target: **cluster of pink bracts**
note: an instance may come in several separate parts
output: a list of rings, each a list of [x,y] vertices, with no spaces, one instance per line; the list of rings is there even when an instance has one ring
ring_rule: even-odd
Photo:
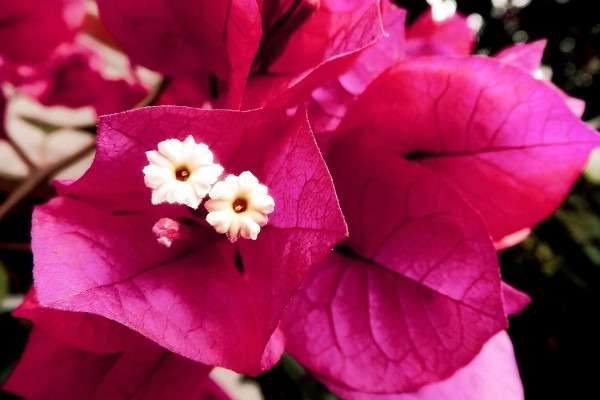
[[[497,251],[554,211],[576,180],[599,137],[580,120],[584,104],[536,77],[545,43],[519,44],[492,57],[471,55],[475,35],[460,14],[436,22],[429,11],[407,28],[404,11],[384,0],[176,0],[97,0],[100,20],[131,62],[162,73],[169,81],[157,104],[171,104],[130,110],[148,93],[142,83],[104,78],[94,52],[72,41],[84,27],[84,2],[76,0],[4,1],[0,13],[0,78],[44,103],[96,107],[99,117],[96,157],[89,171],[77,181],[57,183],[57,197],[34,211],[32,236],[35,288],[15,314],[33,321],[34,329],[24,356],[4,387],[29,399],[187,399],[228,398],[206,375],[214,365],[254,376],[274,366],[285,350],[341,398],[367,400],[522,399],[522,389],[507,333],[507,317],[526,306],[529,297],[501,281]],[[146,153],[168,138],[184,139],[190,135],[208,145],[226,171],[235,175],[250,169],[267,187],[277,206],[256,240],[229,241],[204,221],[207,212],[173,204],[152,205],[142,171],[147,162]],[[187,238],[167,247],[157,242],[152,226],[165,216],[186,226]]]

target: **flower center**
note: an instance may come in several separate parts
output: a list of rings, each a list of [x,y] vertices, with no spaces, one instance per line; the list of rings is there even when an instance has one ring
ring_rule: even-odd
[[[189,170],[186,166],[179,166],[175,171],[175,176],[177,180],[184,182],[188,180],[191,174]]]
[[[247,210],[248,206],[248,201],[244,198],[236,198],[232,204],[233,211],[239,214],[242,213]]]

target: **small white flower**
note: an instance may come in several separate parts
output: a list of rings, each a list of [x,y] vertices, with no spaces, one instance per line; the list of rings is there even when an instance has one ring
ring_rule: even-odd
[[[198,208],[199,204],[222,173],[224,167],[214,162],[213,154],[206,144],[196,142],[190,134],[183,142],[177,139],[167,139],[157,144],[158,151],[148,151],[146,154],[149,164],[143,168],[145,186],[152,189],[151,204],[170,203],[184,204],[194,209]]]
[[[275,201],[268,193],[268,188],[264,185],[259,183],[258,179],[249,171],[244,171],[239,176],[228,175],[225,180],[215,184],[209,193],[210,199],[205,202],[205,207],[208,212],[206,220],[217,232],[226,234],[230,242],[235,242],[239,236],[248,239],[256,240],[261,229],[268,221],[267,215],[274,211]]]

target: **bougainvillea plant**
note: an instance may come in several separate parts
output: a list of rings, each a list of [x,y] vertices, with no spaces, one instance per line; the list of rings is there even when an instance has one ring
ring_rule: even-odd
[[[83,313],[70,313],[40,307],[32,291],[14,314],[35,324],[27,348],[18,366],[5,384],[5,389],[28,399],[46,399],[50,398],[73,399],[164,399],[168,398],[197,399],[209,398],[226,400],[230,398],[208,377],[209,367],[171,353],[122,326],[106,319]]]
[[[464,16],[430,9],[407,27],[405,11],[385,0],[293,0],[173,1],[59,0],[28,5],[9,0],[0,11],[0,80],[7,86],[0,95],[0,137],[23,157],[12,132],[5,133],[5,109],[17,92],[47,106],[89,107],[99,116],[95,124],[80,128],[96,135],[94,162],[79,179],[54,182],[54,195],[32,213],[33,287],[14,315],[34,323],[25,353],[3,388],[26,398],[105,399],[229,398],[207,375],[214,366],[253,376],[271,369],[286,351],[339,398],[364,400],[521,399],[523,392],[507,329],[508,318],[528,305],[529,297],[502,281],[496,251],[517,242],[558,207],[583,169],[590,151],[600,144],[597,134],[580,120],[585,104],[538,77],[544,41],[510,47],[493,57],[471,55],[477,36]],[[24,196],[81,155],[77,154],[43,170],[31,164],[32,177],[0,207],[0,219]],[[119,78],[107,73],[102,52],[90,44],[89,37],[119,51],[126,60],[125,72]],[[31,38],[36,28],[44,40]]]

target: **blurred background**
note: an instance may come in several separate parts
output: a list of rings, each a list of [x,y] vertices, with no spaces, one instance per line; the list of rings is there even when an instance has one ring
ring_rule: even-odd
[[[600,398],[598,386],[600,351],[600,157],[593,157],[586,174],[576,185],[570,196],[554,216],[538,226],[523,243],[500,254],[504,280],[533,297],[531,305],[511,320],[509,332],[514,344],[527,399],[577,399]],[[554,83],[572,96],[585,100],[587,105],[584,120],[600,128],[600,11],[596,0],[459,0],[458,11],[471,17],[474,24],[481,26],[476,52],[492,55],[510,44],[546,38],[548,43],[543,62]],[[28,246],[32,207],[47,197],[50,188],[41,188],[19,205],[5,218],[0,221],[0,383],[9,372],[24,348],[29,328],[27,323],[11,317],[10,311],[31,284],[32,256]],[[331,399],[335,398],[289,358],[285,358],[276,368],[255,380],[266,399]],[[84,146],[92,139],[89,135],[66,131],[58,133],[38,125],[28,140],[42,158],[60,157],[73,151],[63,145]],[[14,187],[19,177],[19,166],[0,148],[0,203]],[[423,0],[397,0],[396,3],[408,10],[411,21],[429,5]],[[77,175],[90,161],[84,158],[69,174]],[[71,120],[79,118],[84,124],[90,117],[84,113],[68,116]],[[14,106],[28,109],[34,106],[26,103]],[[32,129],[20,125],[18,129]]]

